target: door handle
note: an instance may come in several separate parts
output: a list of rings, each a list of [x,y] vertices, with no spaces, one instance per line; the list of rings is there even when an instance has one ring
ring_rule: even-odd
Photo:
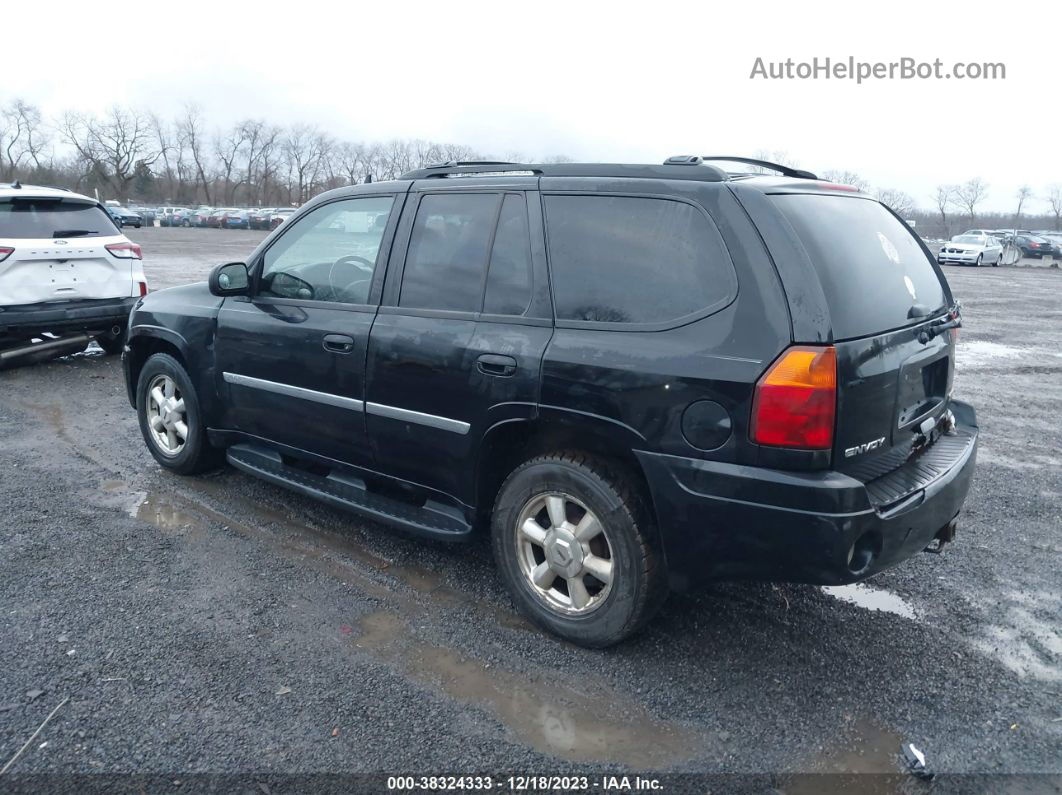
[[[323,347],[329,351],[339,353],[348,353],[354,350],[354,338],[345,335],[335,334],[328,334],[323,337]]]
[[[480,372],[488,375],[497,376],[511,376],[517,371],[517,363],[516,359],[510,356],[493,354],[481,354],[477,360],[477,367]]]

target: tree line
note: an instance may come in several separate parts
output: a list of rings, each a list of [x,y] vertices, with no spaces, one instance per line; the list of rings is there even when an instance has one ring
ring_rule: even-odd
[[[245,119],[226,128],[209,128],[198,106],[188,105],[173,119],[131,107],[115,106],[100,114],[67,111],[49,119],[33,104],[17,99],[0,106],[0,180],[55,185],[128,203],[269,206],[299,205],[319,192],[340,186],[387,179],[429,164],[454,160],[496,159],[520,161],[529,159],[514,151],[495,156],[462,144],[444,144],[417,139],[394,139],[383,143],[340,140],[314,124],[278,125],[263,119]],[[981,178],[938,186],[928,210],[902,189],[872,186],[856,172],[828,170],[820,174],[824,179],[851,185],[875,195],[905,219],[914,220],[922,236],[948,237],[962,228],[1048,227],[1062,230],[1062,185],[1053,184],[1038,194],[1025,184],[1016,192],[1014,213],[987,213],[982,210],[990,186]],[[758,158],[796,167],[786,152],[757,152]],[[1031,215],[1027,212],[1032,200],[1045,200],[1052,213]],[[570,157],[558,155],[540,159],[546,162],[569,162]]]
[[[395,139],[385,142],[339,140],[315,124],[278,125],[263,119],[245,119],[226,129],[209,128],[199,107],[189,105],[173,119],[121,105],[98,114],[68,111],[47,119],[37,107],[19,99],[0,106],[0,181],[53,185],[126,203],[273,206],[299,205],[317,193],[340,186],[394,178],[412,169],[450,160],[499,159],[520,160],[519,152],[494,157],[466,145],[439,143],[417,139]],[[555,155],[544,159],[551,162],[571,161],[567,156]]]

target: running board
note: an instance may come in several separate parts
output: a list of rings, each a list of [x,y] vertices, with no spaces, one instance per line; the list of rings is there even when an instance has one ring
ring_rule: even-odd
[[[431,500],[419,507],[399,500],[369,491],[364,481],[355,476],[334,470],[326,475],[317,475],[286,464],[278,453],[263,447],[241,443],[229,447],[226,454],[228,462],[241,471],[339,508],[348,510],[397,527],[417,535],[445,541],[466,541],[471,537],[472,528],[459,509]]]

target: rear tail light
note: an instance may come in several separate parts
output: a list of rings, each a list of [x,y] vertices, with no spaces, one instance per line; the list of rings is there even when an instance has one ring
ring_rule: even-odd
[[[145,297],[148,293],[148,284],[144,281],[138,282],[139,288],[139,293],[140,297]]]
[[[114,257],[125,259],[142,259],[142,251],[140,246],[134,243],[117,243],[104,246]]]
[[[750,433],[754,443],[770,446],[804,449],[828,449],[832,448],[836,405],[836,353],[833,347],[794,346],[786,350],[757,382],[753,404]]]
[[[3,261],[14,252],[15,248],[5,247],[0,247],[0,262],[4,262]]]

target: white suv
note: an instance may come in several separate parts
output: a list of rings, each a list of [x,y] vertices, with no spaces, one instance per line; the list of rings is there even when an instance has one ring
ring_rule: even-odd
[[[129,313],[134,303],[148,292],[140,247],[125,237],[101,204],[91,198],[60,189],[14,184],[0,186],[0,369],[14,359],[82,350],[94,337],[105,353],[119,353],[123,344]]]

